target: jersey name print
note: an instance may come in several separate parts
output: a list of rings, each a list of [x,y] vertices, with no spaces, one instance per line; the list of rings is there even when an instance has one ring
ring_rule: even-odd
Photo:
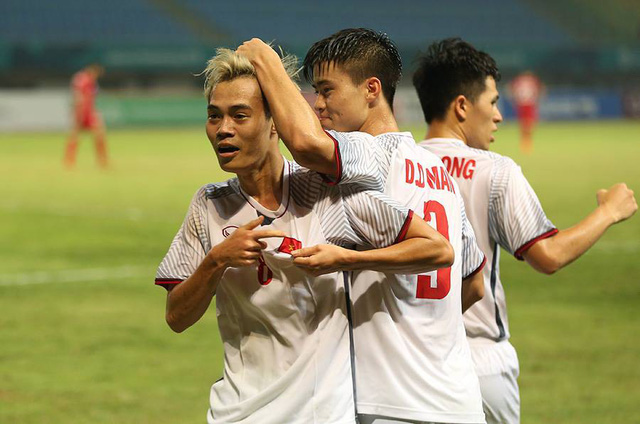
[[[328,132],[336,140],[341,162],[341,184],[349,186],[353,184],[379,190],[413,210],[449,240],[455,252],[454,266],[420,275],[396,275],[367,271],[353,273],[352,294],[358,404],[358,413],[413,420],[455,423],[484,423],[480,391],[464,329],[461,310],[461,280],[481,267],[484,257],[476,245],[473,232],[465,217],[463,202],[457,186],[439,158],[418,147],[409,133],[388,133],[373,137],[367,134]]]

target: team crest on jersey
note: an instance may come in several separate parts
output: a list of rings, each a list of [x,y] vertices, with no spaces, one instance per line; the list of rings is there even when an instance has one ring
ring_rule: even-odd
[[[302,248],[302,243],[298,240],[294,238],[286,237],[284,237],[282,242],[278,249],[279,252],[288,253],[290,254],[292,251],[297,250]]]
[[[228,226],[222,229],[222,233],[225,238],[229,237],[238,227],[233,225],[229,226]]]

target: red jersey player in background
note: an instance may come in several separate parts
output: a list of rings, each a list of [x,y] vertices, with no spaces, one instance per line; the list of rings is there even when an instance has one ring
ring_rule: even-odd
[[[88,130],[93,133],[98,163],[102,168],[106,168],[108,163],[106,150],[105,129],[104,122],[95,107],[95,100],[98,89],[97,81],[104,73],[104,68],[97,64],[90,64],[72,76],[71,86],[73,97],[73,120],[72,129],[66,146],[64,162],[68,168],[73,168],[75,161],[79,135],[82,130]]]
[[[538,77],[530,71],[525,71],[512,80],[509,86],[509,92],[515,107],[520,126],[521,134],[521,150],[525,153],[531,153],[533,146],[533,139],[532,137],[533,129],[538,119],[538,102],[544,90],[544,86]]]

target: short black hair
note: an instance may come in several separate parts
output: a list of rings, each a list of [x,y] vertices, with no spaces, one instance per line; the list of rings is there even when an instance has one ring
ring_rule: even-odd
[[[331,64],[340,65],[356,85],[368,78],[375,77],[381,81],[383,94],[390,107],[393,108],[393,101],[398,83],[402,74],[402,62],[396,46],[390,39],[387,34],[364,28],[352,28],[342,30],[313,44],[306,55],[303,65],[303,74],[308,83],[313,83],[314,67]]]
[[[447,38],[430,45],[426,53],[418,57],[418,67],[413,76],[413,83],[418,95],[426,122],[430,123],[435,119],[443,119],[450,104],[457,96],[464,95],[473,103],[485,89],[486,77],[493,77],[496,82],[500,80],[500,74],[495,60],[488,54],[475,48],[470,44],[458,38]]]

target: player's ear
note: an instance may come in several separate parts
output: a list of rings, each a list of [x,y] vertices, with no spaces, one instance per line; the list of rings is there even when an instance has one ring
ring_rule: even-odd
[[[379,98],[382,94],[382,86],[381,82],[378,78],[374,77],[369,77],[371,78],[366,79],[364,83],[366,90],[366,96],[367,102],[371,103]]]
[[[458,121],[462,122],[467,119],[467,114],[470,104],[468,99],[463,95],[458,95],[454,100],[451,106],[453,110]]]
[[[277,135],[277,130],[274,122],[272,118],[271,122],[271,126],[270,133],[271,136],[276,135]]]

